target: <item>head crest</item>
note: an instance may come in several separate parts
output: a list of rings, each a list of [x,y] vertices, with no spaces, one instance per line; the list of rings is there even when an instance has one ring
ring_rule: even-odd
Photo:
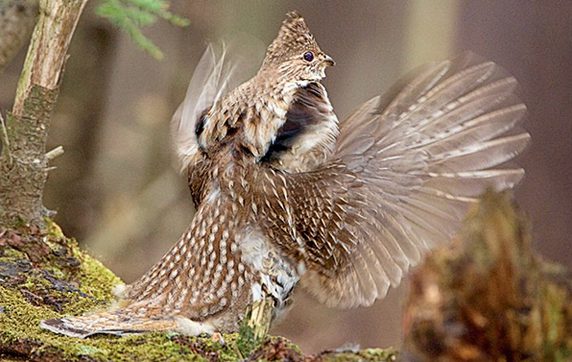
[[[303,17],[297,11],[292,11],[287,13],[286,18],[282,24],[277,37],[268,48],[264,62],[266,64],[282,60],[288,57],[292,52],[296,54],[305,50],[317,48],[317,45],[314,38],[305,22]]]

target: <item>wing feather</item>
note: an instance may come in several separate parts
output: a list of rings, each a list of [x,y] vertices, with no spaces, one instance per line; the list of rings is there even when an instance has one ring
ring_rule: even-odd
[[[523,118],[527,109],[514,94],[517,84],[515,79],[505,75],[493,62],[476,62],[471,56],[459,60],[442,62],[425,68],[389,92],[389,96],[375,97],[361,106],[341,124],[335,151],[329,163],[314,171],[287,175],[290,197],[295,205],[296,225],[311,258],[301,284],[321,301],[331,306],[348,307],[370,304],[387,293],[389,286],[396,286],[409,268],[419,262],[423,254],[436,245],[446,243],[458,229],[468,207],[485,188],[490,187],[499,190],[514,187],[523,177],[523,169],[493,168],[512,159],[524,149],[530,138],[529,133],[512,131]],[[321,232],[310,232],[317,225],[321,225]]]
[[[254,73],[251,53],[262,53],[261,45],[254,39],[241,37],[240,39],[233,39],[231,48],[223,44],[220,50],[216,50],[212,44],[208,45],[194,71],[184,99],[172,118],[171,125],[171,133],[175,152],[181,172],[185,172],[192,158],[198,150],[198,142],[196,133],[197,125],[202,114],[209,109],[225,95]],[[248,57],[242,56],[243,52],[249,52]]]

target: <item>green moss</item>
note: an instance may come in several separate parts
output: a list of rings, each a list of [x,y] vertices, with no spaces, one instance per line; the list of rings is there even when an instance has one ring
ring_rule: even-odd
[[[74,298],[76,303],[69,303],[61,314],[55,311],[48,305],[34,305],[28,301],[20,290],[0,286],[0,305],[2,309],[0,316],[0,324],[3,328],[0,332],[0,345],[4,346],[20,344],[24,341],[29,344],[36,344],[29,341],[37,342],[42,348],[32,353],[32,357],[39,357],[46,351],[53,354],[55,350],[62,360],[79,360],[83,355],[96,360],[131,361],[181,360],[200,361],[205,359],[198,356],[189,348],[165,334],[155,334],[135,335],[123,337],[104,336],[81,340],[74,338],[62,336],[43,330],[39,326],[40,320],[60,317],[64,314],[78,314],[104,304],[110,300],[110,287],[117,283],[118,279],[100,264],[87,256],[84,256],[86,262],[82,274],[83,281],[97,282],[91,285],[82,284],[81,292],[86,294],[86,297]],[[28,280],[24,283],[28,289],[30,283],[34,286],[34,281]],[[103,288],[98,289],[97,285]]]
[[[326,362],[354,362],[364,362],[368,361],[375,362],[389,362],[397,360],[397,354],[395,350],[389,349],[379,349],[372,348],[359,351],[353,351],[334,353],[324,353],[320,355],[321,361]]]
[[[60,360],[78,360],[85,356],[95,360],[132,361],[180,360],[199,361],[205,360],[189,348],[166,334],[150,334],[121,337],[103,336],[84,340],[58,335],[38,328],[41,320],[79,314],[108,305],[112,300],[112,288],[122,281],[99,262],[79,249],[76,242],[71,239],[62,239],[63,235],[56,224],[49,223],[47,241],[54,254],[49,263],[36,265],[27,259],[26,254],[10,247],[1,247],[0,265],[0,355],[17,357],[22,353],[26,353],[28,358]],[[59,260],[55,260],[57,255],[64,256]],[[66,252],[59,250],[62,246],[66,248]],[[29,350],[26,346],[34,347]]]
[[[236,341],[236,345],[240,355],[245,356],[249,355],[257,346],[259,342],[256,337],[253,328],[249,326],[247,322],[247,318],[246,317],[240,328]]]
[[[221,342],[208,337],[188,337],[173,333],[151,333],[121,337],[105,335],[82,339],[67,337],[44,330],[38,326],[41,320],[71,315],[79,315],[96,308],[104,308],[113,301],[112,289],[122,281],[98,261],[81,250],[74,239],[67,239],[57,225],[50,220],[46,220],[47,230],[40,235],[20,230],[18,235],[42,240],[48,247],[46,255],[35,261],[30,260],[26,252],[10,247],[10,243],[0,241],[0,358],[14,358],[31,360],[68,361],[88,360],[99,361],[216,361],[229,362],[243,359],[267,361],[285,360],[302,361],[305,357],[301,350],[286,339],[279,337],[268,337],[262,341],[252,340],[247,332],[223,335]],[[324,355],[326,361],[385,361],[386,352],[379,350],[366,350],[358,353],[329,353]]]

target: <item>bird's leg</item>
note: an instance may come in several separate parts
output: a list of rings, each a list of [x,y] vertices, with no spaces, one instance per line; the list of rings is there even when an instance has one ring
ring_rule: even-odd
[[[253,303],[247,316],[247,326],[250,327],[256,340],[259,340],[266,336],[269,330],[273,312],[274,306],[274,302],[272,298],[266,297]]]
[[[211,339],[214,342],[218,343],[223,346],[226,345],[226,341],[225,341],[223,336],[220,332],[216,332],[212,334]]]

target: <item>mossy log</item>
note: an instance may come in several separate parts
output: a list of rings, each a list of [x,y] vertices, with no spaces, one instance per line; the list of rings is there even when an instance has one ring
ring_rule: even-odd
[[[528,224],[511,200],[509,194],[496,194],[489,191],[469,215],[460,234],[451,247],[436,251],[413,273],[410,293],[404,314],[405,342],[402,354],[402,359],[410,361],[572,361],[572,282],[570,273],[563,267],[547,262],[533,252]]]
[[[507,195],[488,193],[468,217],[463,230],[452,246],[434,252],[413,274],[410,295],[404,312],[405,342],[399,358],[406,361],[569,361],[572,355],[572,289],[570,275],[565,269],[543,260],[532,251],[528,226]],[[133,335],[125,337],[99,336],[83,340],[57,335],[39,328],[39,320],[81,313],[98,308],[106,308],[112,301],[111,289],[122,281],[99,262],[80,250],[74,240],[66,238],[55,224],[48,220],[46,231],[31,227],[17,230],[0,229],[0,358],[51,361],[170,361],[195,360],[218,361],[283,361],[389,361],[398,358],[393,350],[369,349],[358,351],[330,351],[308,356],[285,338],[270,336],[258,340],[247,324],[240,333],[225,335],[217,339],[209,337],[189,337],[174,333],[156,333]]]
[[[0,229],[0,359],[48,361],[245,361],[391,361],[396,359],[393,350],[369,349],[358,351],[328,351],[315,355],[305,355],[298,347],[282,337],[268,337],[257,339],[254,332],[245,327],[240,333],[225,335],[217,339],[205,336],[189,337],[174,333],[150,333],[119,337],[106,335],[82,339],[61,336],[39,328],[40,320],[84,313],[95,308],[105,308],[113,301],[111,289],[122,281],[96,260],[80,250],[75,241],[64,236],[57,225],[47,220],[48,230],[44,232],[34,228],[24,228],[19,231]]]

